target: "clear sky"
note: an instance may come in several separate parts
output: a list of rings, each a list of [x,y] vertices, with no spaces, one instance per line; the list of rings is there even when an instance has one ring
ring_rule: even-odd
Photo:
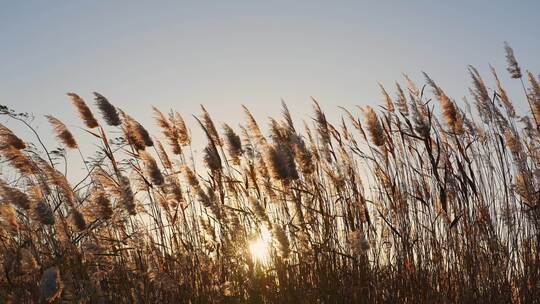
[[[522,66],[540,73],[540,25],[538,17],[540,1],[234,1],[0,1],[0,102],[21,111],[33,112],[37,116],[52,114],[72,125],[80,125],[65,94],[73,90],[92,104],[91,91],[98,91],[146,125],[152,120],[151,105],[179,110],[194,129],[194,122],[189,115],[200,113],[198,105],[205,104],[216,121],[228,121],[235,125],[241,117],[240,104],[246,104],[260,120],[280,113],[280,98],[285,98],[294,116],[308,118],[312,108],[308,96],[314,96],[335,122],[341,113],[337,106],[375,104],[381,101],[377,81],[389,87],[405,73],[421,82],[420,71],[426,71],[452,96],[459,100],[466,94],[469,80],[466,70],[468,64],[476,65],[488,79],[488,62],[498,68],[504,82],[510,83],[505,67],[503,41],[510,41]],[[36,122],[42,133],[50,131],[42,118]]]

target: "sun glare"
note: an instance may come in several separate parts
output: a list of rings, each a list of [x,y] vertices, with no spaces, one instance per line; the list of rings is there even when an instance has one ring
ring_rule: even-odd
[[[260,235],[259,235],[249,243],[249,247],[250,253],[254,262],[262,264],[267,264],[269,259],[269,243],[271,240],[271,235],[269,230],[264,226],[262,226]]]

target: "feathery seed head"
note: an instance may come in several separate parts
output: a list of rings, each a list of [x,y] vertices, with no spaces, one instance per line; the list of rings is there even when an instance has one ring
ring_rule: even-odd
[[[86,229],[86,221],[82,213],[76,209],[72,209],[71,211],[70,220],[70,224],[72,228],[79,232],[80,232]]]
[[[146,171],[145,169],[146,174],[149,178],[151,183],[158,186],[163,184],[164,180],[163,176],[155,160],[148,152],[144,151],[139,151],[139,155],[143,161],[145,166]]]
[[[118,113],[116,107],[111,104],[104,96],[96,92],[94,92],[95,100],[95,102],[97,106],[100,111],[103,118],[109,126],[119,126],[121,123],[121,121]]]
[[[73,104],[76,108],[78,112],[80,117],[88,128],[94,128],[98,126],[98,122],[97,121],[94,117],[91,111],[84,101],[81,97],[74,93],[67,93],[67,94],[70,98]]]
[[[510,46],[507,42],[504,42],[505,56],[506,56],[507,64],[507,69],[513,79],[518,79],[522,77],[521,70],[515,57],[513,49]]]
[[[234,164],[239,165],[240,163],[240,157],[243,153],[242,144],[242,142],[240,138],[229,125],[225,124],[224,123],[223,127],[225,134],[226,145],[228,153],[232,160]]]
[[[0,123],[0,150],[10,147],[20,150],[26,148],[26,144],[18,137],[8,128]]]
[[[50,115],[46,115],[46,117],[51,125],[53,126],[55,134],[59,141],[67,147],[67,148],[76,149],[78,146],[72,134],[62,122],[56,118]]]
[[[385,138],[383,130],[379,120],[375,112],[369,105],[364,108],[364,116],[366,121],[366,125],[372,141],[376,146],[383,146],[385,143]]]

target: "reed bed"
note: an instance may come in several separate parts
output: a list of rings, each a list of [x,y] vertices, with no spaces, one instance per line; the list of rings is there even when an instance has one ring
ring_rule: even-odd
[[[24,141],[6,126],[0,125],[1,178],[0,183],[0,298],[2,303],[209,303],[483,303],[538,303],[540,298],[540,83],[530,71],[522,72],[510,46],[506,45],[509,74],[523,86],[523,95],[512,101],[492,68],[493,87],[488,87],[479,72],[471,66],[470,104],[455,102],[428,74],[422,87],[407,78],[390,93],[381,86],[384,105],[341,110],[343,119],[336,123],[328,121],[319,103],[313,99],[313,118],[297,126],[284,102],[282,116],[269,121],[268,134],[264,134],[251,112],[244,106],[246,121],[238,126],[215,123],[204,106],[194,121],[206,136],[207,145],[200,155],[193,155],[190,127],[179,112],[153,109],[160,134],[150,134],[142,124],[98,93],[94,93],[94,110],[76,93],[67,94],[88,137],[77,139],[58,117],[46,116],[61,148],[48,150],[26,115],[1,106],[0,113],[10,125],[28,127],[34,143]],[[66,178],[67,153],[80,157],[85,169],[84,179],[74,181]],[[94,151],[82,151],[77,141],[94,141]],[[517,115],[525,103],[531,112]]]

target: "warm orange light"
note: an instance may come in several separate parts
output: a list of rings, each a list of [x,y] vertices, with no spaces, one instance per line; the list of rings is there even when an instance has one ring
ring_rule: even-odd
[[[256,238],[249,243],[249,248],[251,256],[255,263],[266,264],[269,262],[270,254],[270,248],[269,244],[271,240],[271,233],[265,226],[261,226],[261,234]]]

